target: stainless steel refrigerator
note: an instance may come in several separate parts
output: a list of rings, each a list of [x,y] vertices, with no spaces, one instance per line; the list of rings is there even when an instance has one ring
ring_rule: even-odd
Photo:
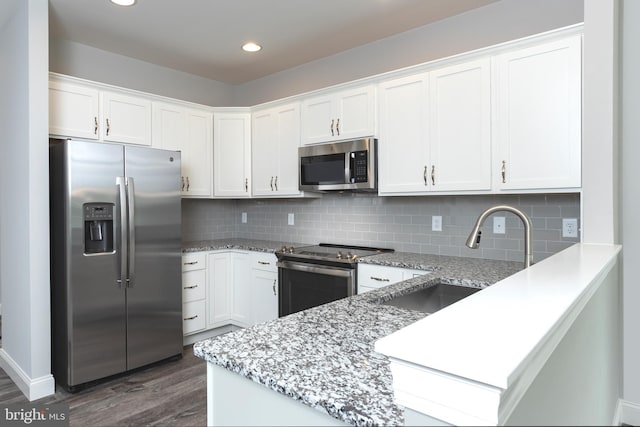
[[[52,314],[52,370],[57,383],[70,391],[75,391],[97,380],[132,370],[162,360],[182,355],[181,223],[181,189],[180,152],[105,143],[50,139],[51,310]]]

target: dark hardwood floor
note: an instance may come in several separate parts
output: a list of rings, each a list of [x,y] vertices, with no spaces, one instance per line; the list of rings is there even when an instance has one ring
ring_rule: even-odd
[[[175,361],[167,361],[124,376],[109,380],[73,394],[57,387],[54,395],[30,403],[39,404],[64,403],[69,405],[69,426],[206,426],[206,362],[194,356],[190,345],[184,349],[182,359]],[[0,404],[29,403],[27,399],[13,383],[6,373],[0,369]]]

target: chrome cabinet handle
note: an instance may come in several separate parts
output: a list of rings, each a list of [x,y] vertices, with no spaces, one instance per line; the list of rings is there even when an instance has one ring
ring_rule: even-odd
[[[501,175],[502,177],[502,183],[506,183],[506,161],[503,160],[502,163]]]
[[[435,165],[432,165],[431,175],[432,185],[435,185]]]
[[[274,187],[275,185],[275,191],[278,191],[278,176],[275,176]]]
[[[193,286],[188,286],[182,288],[184,289],[194,289],[198,287],[198,285],[191,285]]]
[[[106,135],[109,136],[110,130],[110,122],[108,118],[106,120]]]
[[[190,181],[188,175],[186,178],[186,191],[188,192],[190,188]]]
[[[273,293],[275,297],[277,295],[276,290],[276,279],[274,279],[272,287]]]
[[[270,264],[269,262],[259,261],[258,262],[259,264],[264,265],[270,265]]]
[[[194,316],[186,318],[183,318],[184,321],[191,320],[193,320],[197,318],[198,316],[199,315],[194,315]]]
[[[427,173],[428,167],[429,166],[425,165],[423,174],[424,184],[426,186],[428,185],[427,178]]]
[[[382,278],[371,276],[370,275],[370,279],[377,281],[385,282],[389,282],[390,280],[386,278]]]
[[[245,192],[248,192],[248,178],[245,178]]]
[[[185,187],[185,181],[184,176],[181,176],[181,180],[182,184],[181,191],[184,191]]]
[[[198,261],[194,261],[190,262],[185,262],[184,265],[194,265],[198,263]]]
[[[332,118],[331,125],[330,129],[331,131],[331,135],[334,136],[334,121]]]
[[[98,127],[98,123],[97,116],[94,116],[94,134],[97,135]]]
[[[274,188],[273,185],[273,181],[274,177],[272,175],[271,177],[270,184],[271,190],[272,192]]]
[[[336,132],[339,137],[340,134],[339,125],[340,121],[339,117],[337,120],[336,118]]]

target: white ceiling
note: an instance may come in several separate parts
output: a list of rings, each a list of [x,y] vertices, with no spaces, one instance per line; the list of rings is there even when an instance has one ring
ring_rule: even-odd
[[[72,41],[170,68],[231,84],[239,84],[325,57],[476,8],[497,0],[137,0],[137,4],[131,7],[114,6],[107,0],[49,0],[49,16],[50,34],[52,38]],[[264,46],[261,52],[253,54],[242,52],[241,45],[250,39]]]

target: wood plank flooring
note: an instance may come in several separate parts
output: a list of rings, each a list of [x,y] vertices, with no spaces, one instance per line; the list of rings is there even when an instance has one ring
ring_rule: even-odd
[[[206,426],[206,362],[194,356],[191,346],[186,346],[183,351],[183,356],[181,360],[165,362],[94,386],[76,393],[69,393],[57,386],[55,395],[32,402],[40,404],[65,403],[69,405],[70,426]],[[5,373],[0,368],[0,404],[30,403]]]

